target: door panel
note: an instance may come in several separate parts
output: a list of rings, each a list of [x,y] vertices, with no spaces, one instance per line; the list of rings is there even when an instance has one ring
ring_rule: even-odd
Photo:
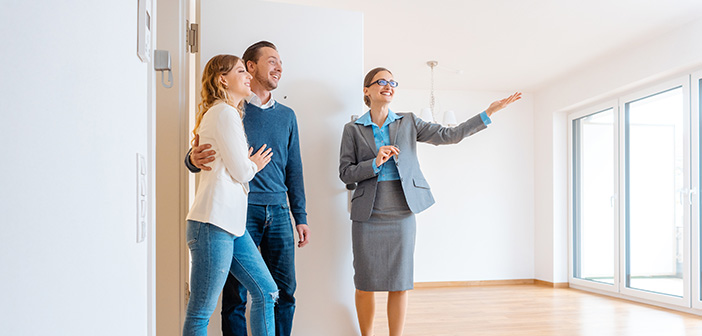
[[[313,239],[310,244],[302,249],[296,249],[297,289],[298,305],[296,311],[293,335],[355,335],[356,326],[352,290],[338,290],[342,288],[352,289],[352,267],[346,192],[338,176],[338,154],[343,125],[350,120],[350,116],[364,113],[361,93],[363,74],[363,22],[361,13],[260,1],[200,0],[201,52],[197,78],[207,61],[214,55],[225,53],[241,56],[248,46],[260,40],[272,41],[277,47],[283,62],[283,71],[279,86],[273,93],[273,98],[293,109],[297,116],[306,190],[308,219]],[[219,334],[219,310],[212,316],[210,332]]]

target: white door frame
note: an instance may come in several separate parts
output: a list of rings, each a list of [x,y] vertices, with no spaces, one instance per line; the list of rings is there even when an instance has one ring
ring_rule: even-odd
[[[621,96],[617,100],[605,102],[572,112],[568,116],[568,149],[569,225],[569,281],[572,287],[677,310],[699,314],[702,307],[702,279],[700,275],[702,258],[702,234],[699,191],[700,187],[700,136],[702,104],[700,100],[700,82],[702,78],[702,70],[670,79]],[[573,121],[579,118],[605,109],[614,105],[617,116],[615,120],[618,145],[614,152],[620,153],[625,150],[624,135],[625,126],[624,124],[625,106],[627,102],[669,89],[678,85],[683,87],[685,113],[691,112],[685,118],[684,148],[686,165],[684,174],[685,184],[690,191],[690,202],[685,202],[684,247],[685,261],[683,265],[684,273],[684,297],[676,297],[639,290],[626,287],[626,243],[625,182],[623,178],[625,172],[624,162],[615,161],[615,165],[619,165],[617,190],[619,194],[615,211],[619,214],[617,220],[619,250],[617,254],[620,258],[615,262],[618,270],[614,286],[573,278],[574,263],[573,200]]]
[[[683,281],[684,293],[682,297],[678,297],[630,288],[626,286],[626,264],[627,253],[626,218],[627,214],[626,207],[626,178],[626,168],[623,161],[620,165],[620,178],[619,185],[620,195],[620,237],[620,283],[620,292],[625,295],[682,307],[690,307],[690,258],[685,258],[683,265]],[[683,124],[684,132],[683,140],[684,146],[684,171],[683,175],[684,185],[690,187],[690,170],[689,166],[690,160],[689,142],[690,138],[690,122],[688,113],[689,109],[689,87],[689,76],[684,76],[657,84],[624,96],[620,98],[620,123],[619,127],[620,133],[619,149],[621,154],[625,152],[625,117],[627,103],[676,87],[682,86],[684,101],[683,110],[686,114]],[[684,244],[683,252],[685,256],[690,256],[690,205],[685,202],[683,230],[684,234],[683,240]]]
[[[692,149],[691,152],[692,165],[691,170],[691,187],[696,189],[692,199],[693,204],[691,214],[691,247],[692,251],[690,260],[691,264],[690,271],[690,288],[691,304],[693,308],[702,309],[701,291],[702,281],[700,274],[701,271],[700,266],[700,257],[702,250],[700,246],[702,242],[701,235],[700,200],[699,196],[700,190],[700,124],[700,114],[701,110],[700,99],[700,80],[702,80],[702,70],[692,73],[690,82],[691,134]]]
[[[614,159],[614,164],[613,171],[615,184],[618,179],[617,175],[619,171],[618,164],[619,148],[616,144],[618,140],[618,125],[619,121],[618,104],[618,100],[608,100],[608,101],[582,109],[568,115],[568,144],[569,148],[568,153],[568,200],[568,232],[569,246],[568,275],[569,283],[573,285],[578,286],[595,289],[599,291],[617,293],[619,290],[619,262],[616,251],[614,254],[613,285],[580,279],[574,277],[574,266],[575,248],[574,243],[575,233],[573,229],[574,221],[574,202],[575,202],[573,185],[574,181],[573,170],[573,161],[574,157],[573,146],[574,142],[573,125],[573,121],[583,117],[601,112],[611,108],[613,112],[614,123],[613,128],[613,139],[615,146],[613,151]],[[613,218],[614,226],[613,230],[615,242],[619,241],[618,221],[619,219],[619,202],[615,201],[618,199],[617,185],[612,185],[612,189],[614,199],[613,204]]]
[[[160,83],[156,84],[156,195],[156,230],[155,234],[156,244],[156,315],[155,324],[159,335],[180,334],[185,317],[186,297],[188,270],[188,252],[185,240],[185,219],[189,206],[189,196],[191,189],[191,178],[183,163],[184,156],[189,148],[190,58],[186,40],[187,22],[190,16],[192,0],[156,0],[158,9],[157,38],[154,49],[170,51],[173,80],[173,87],[164,88]],[[159,83],[161,74],[157,75]]]

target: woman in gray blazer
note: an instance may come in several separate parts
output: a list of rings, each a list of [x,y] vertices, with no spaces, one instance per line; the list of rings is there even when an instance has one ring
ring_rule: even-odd
[[[413,259],[416,229],[415,214],[426,209],[434,203],[430,188],[421,171],[416,153],[416,142],[426,142],[436,145],[457,143],[466,137],[485,129],[490,122],[489,116],[521,98],[521,92],[492,103],[486,110],[455,127],[446,127],[421,120],[412,113],[395,113],[389,109],[397,84],[391,72],[384,68],[374,68],[364,78],[364,102],[371,109],[358,119],[345,125],[342,138],[339,169],[341,180],[347,184],[357,184],[352,200],[351,208],[354,276],[356,306],[360,329],[363,336],[373,335],[373,319],[375,311],[374,291],[388,291],[388,322],[391,336],[402,335],[407,304],[407,290],[413,289]]]

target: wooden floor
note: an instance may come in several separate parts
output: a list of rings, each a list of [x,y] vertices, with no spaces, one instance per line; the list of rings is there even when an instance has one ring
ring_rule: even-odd
[[[508,285],[453,288],[430,288],[416,289],[410,292],[408,312],[404,336],[420,335],[425,336],[515,335],[600,336],[647,336],[702,335],[702,317],[566,288],[557,289],[534,285]],[[386,313],[385,309],[387,297],[386,293],[377,293],[376,305],[375,336],[388,336]]]

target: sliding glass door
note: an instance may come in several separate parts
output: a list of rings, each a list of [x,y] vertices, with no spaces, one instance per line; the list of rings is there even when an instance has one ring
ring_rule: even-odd
[[[624,191],[623,205],[623,238],[621,242],[623,263],[622,274],[624,281],[623,293],[643,298],[684,305],[689,289],[689,254],[684,253],[688,247],[692,191],[690,180],[690,132],[689,87],[686,80],[678,80],[624,97],[620,101],[623,118],[622,129],[623,161],[621,186]]]
[[[618,209],[616,192],[617,154],[616,101],[586,111],[580,114],[571,116],[572,170],[571,168],[574,190],[572,207],[573,221],[573,230],[572,245],[575,252],[572,265],[572,272],[574,280],[589,282],[603,290],[615,290],[618,280],[616,250]]]
[[[622,97],[609,103],[584,109],[569,116],[570,129],[569,136],[571,148],[569,154],[571,240],[569,281],[574,285],[613,292],[637,298],[686,307],[698,304],[702,309],[702,288],[699,284],[699,267],[694,268],[696,274],[692,276],[691,261],[698,265],[702,257],[699,245],[702,240],[698,219],[694,220],[694,245],[691,240],[694,218],[699,218],[696,193],[699,177],[697,163],[699,159],[698,119],[699,103],[695,102],[698,110],[691,114],[690,76],[663,83]],[[699,79],[693,78],[695,95],[699,96]],[[693,116],[696,124],[694,133],[691,126]],[[696,248],[694,259],[691,252],[693,244]],[[691,283],[697,284],[692,291]]]

